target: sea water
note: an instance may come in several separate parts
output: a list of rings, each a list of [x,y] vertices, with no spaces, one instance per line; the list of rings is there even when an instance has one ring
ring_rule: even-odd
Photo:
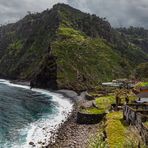
[[[69,100],[64,98],[62,95],[47,91],[47,90],[38,89],[34,89],[30,90],[30,87],[21,85],[13,84],[8,81],[4,80],[0,80],[0,148],[28,148],[33,146],[29,144],[32,144],[37,148],[44,146],[46,146],[51,142],[50,139],[52,135],[59,127],[60,123],[66,120],[68,115],[72,109],[72,104]]]

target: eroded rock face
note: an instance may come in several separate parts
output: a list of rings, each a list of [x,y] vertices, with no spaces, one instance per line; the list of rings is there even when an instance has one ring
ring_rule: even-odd
[[[40,69],[38,73],[36,73],[36,74],[32,80],[31,81],[31,86],[34,87],[45,88],[56,89],[58,88],[57,83],[57,71],[56,58],[53,56],[47,56],[44,60],[44,62],[40,65],[39,69]]]

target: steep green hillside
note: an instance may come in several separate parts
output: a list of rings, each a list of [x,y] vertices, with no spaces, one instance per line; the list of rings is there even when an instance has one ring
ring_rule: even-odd
[[[124,76],[126,77],[127,73],[125,69],[123,68],[128,68],[130,73],[130,71],[131,67],[124,61],[122,59],[115,51],[114,53],[114,46],[109,43],[105,40],[100,38],[97,38],[93,39],[86,36],[86,35],[71,28],[64,27],[60,27],[58,33],[60,39],[57,41],[53,43],[53,53],[57,58],[58,71],[57,72],[58,81],[57,81],[60,87],[76,89],[80,89],[89,88],[94,86],[98,84],[99,82],[104,81],[110,80],[113,78]],[[122,65],[124,65],[123,67],[122,69]]]
[[[47,10],[42,13],[32,14],[28,15],[23,19],[16,23],[1,27],[0,30],[0,72],[1,76],[10,78],[15,79],[21,78],[22,79],[32,79],[37,72],[39,71],[39,67],[38,66],[43,62],[44,58],[44,56],[48,54],[49,50],[48,48],[49,46],[50,41],[52,41],[56,34],[56,29],[58,28],[58,24],[59,22],[57,16],[57,10],[51,10],[49,11]]]
[[[143,28],[139,28],[130,26],[132,27],[128,28],[121,28],[117,29],[121,34],[122,32],[122,36],[123,35],[133,44],[137,46],[142,49],[143,52],[148,53],[148,30],[147,30]]]
[[[102,81],[108,81],[115,78],[128,77],[136,67],[138,65],[147,61],[148,57],[145,51],[146,49],[133,43],[129,38],[119,30],[113,29],[107,21],[98,17],[95,15],[91,15],[84,13],[65,4],[56,4],[51,10],[47,10],[41,13],[31,14],[28,15],[24,18],[16,23],[0,27],[0,74],[1,78],[16,79],[31,80],[33,86],[40,87],[57,89],[58,88],[65,88],[77,90],[82,90],[93,87]]]
[[[140,64],[136,67],[136,77],[142,79],[143,80],[147,80],[148,82],[148,62]]]

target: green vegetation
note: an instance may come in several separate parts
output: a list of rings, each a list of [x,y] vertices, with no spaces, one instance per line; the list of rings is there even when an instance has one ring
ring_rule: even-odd
[[[80,33],[82,32],[76,30],[72,28],[64,27],[60,27],[58,31],[59,36],[65,39],[72,39],[78,41],[83,41],[85,39],[86,35],[84,33]]]
[[[148,81],[148,62],[144,63],[143,63],[137,66],[136,71],[136,75],[135,73],[136,77],[137,77],[141,79],[141,80],[145,80]],[[147,83],[148,83],[148,82],[147,81]]]
[[[87,38],[84,40],[78,40],[80,35],[74,37],[73,39],[70,39],[68,34],[68,38],[66,39],[54,42],[52,46],[54,50],[53,50],[52,54],[54,54],[57,58],[58,56],[57,62],[59,70],[57,74],[58,74],[58,80],[59,86],[71,88],[76,90],[83,89],[92,88],[96,86],[97,85],[99,81],[104,81],[108,80],[108,81],[116,77],[120,77],[120,75],[124,75],[124,71],[120,66],[120,60],[119,55],[113,52],[113,46],[109,44],[104,40],[99,38],[95,39],[91,39]],[[77,38],[76,41],[74,38]]]
[[[141,30],[142,34],[138,31],[132,28],[127,34],[128,36],[122,35],[124,31],[113,29],[107,21],[94,15],[90,15],[82,12],[67,5],[63,4],[56,4],[51,11],[47,10],[41,13],[31,14],[28,15],[18,22],[16,23],[0,27],[0,32],[2,32],[0,39],[1,44],[0,45],[1,52],[0,53],[0,75],[4,77],[16,79],[30,80],[34,81],[35,85],[39,87],[45,87],[45,83],[48,84],[52,81],[56,82],[56,84],[58,88],[64,88],[76,90],[84,90],[94,88],[98,85],[99,82],[125,77],[129,77],[133,72],[137,65],[146,62],[148,58],[147,55],[146,48],[134,43],[129,36],[146,40],[147,36],[144,32],[148,32],[145,30]],[[147,76],[146,69],[141,70],[145,76]],[[43,82],[46,77],[49,81]],[[48,57],[47,63],[44,57]],[[132,33],[136,31],[136,35]],[[50,62],[50,66],[46,64]],[[53,78],[50,80],[47,78]]]
[[[116,91],[115,89],[115,96],[118,96],[121,100],[121,102],[119,103],[124,104],[125,102],[125,98],[128,97],[129,101],[130,104],[131,102],[136,100],[137,98],[137,97],[132,91],[132,90],[121,89],[117,89]]]
[[[142,137],[138,136],[138,131],[137,131],[130,126],[129,126],[124,122],[123,117],[123,112],[119,111],[121,112],[111,112],[107,114],[106,115],[105,129],[98,129],[101,130],[105,130],[107,138],[105,139],[107,140],[102,140],[102,132],[98,132],[98,133],[91,142],[90,144],[90,148],[104,147],[117,148],[131,148],[131,147],[135,148],[138,146],[139,142],[141,147],[145,148],[145,146],[141,140],[141,138]],[[96,98],[95,102],[96,108],[94,107],[95,108],[83,109],[88,113],[94,113],[98,114],[106,112],[106,111],[111,109],[111,104],[115,103],[115,94],[117,93],[112,93],[107,96]],[[126,91],[123,89],[124,90],[119,90],[122,92],[120,96],[122,102],[120,103],[125,103],[125,96],[128,95],[129,99],[129,101],[132,101],[136,99],[136,96],[131,92],[133,91]],[[147,122],[145,122],[145,125],[147,125]],[[123,94],[126,92],[126,95]]]
[[[111,109],[111,105],[116,103],[115,94],[113,93],[106,96],[100,97],[99,97],[95,99],[94,103],[96,107],[94,107],[83,109],[81,111],[86,113],[93,114],[102,114],[107,112]],[[127,94],[129,99],[129,102],[133,101],[137,99],[136,95],[134,95],[130,90]],[[121,96],[120,94],[121,102],[123,105],[125,102],[125,98],[126,96],[122,94]],[[122,91],[121,89],[120,91]]]
[[[107,141],[108,143],[110,148],[122,148],[124,147],[125,139],[126,141],[125,136],[126,130],[122,123],[121,122],[121,121],[123,117],[123,113],[121,112],[112,112],[114,113],[109,113],[106,118],[107,118],[106,127]]]
[[[96,107],[85,109],[83,109],[84,112],[92,114],[102,114],[106,112],[111,108],[111,104],[115,102],[115,100],[114,96],[110,95],[110,96],[101,97],[96,99],[95,101]]]
[[[109,95],[107,96],[101,97],[96,99],[96,104],[97,106],[106,110],[106,109],[110,109],[111,105],[111,104],[115,103],[115,96],[113,95]]]
[[[18,40],[14,42],[9,45],[7,50],[8,50],[9,57],[10,56],[16,56],[20,53],[23,46],[23,41],[19,40]]]
[[[148,82],[140,82],[136,84],[135,88],[146,86],[148,86]]]
[[[147,121],[143,123],[145,124],[144,125],[148,128],[148,121]]]
[[[16,49],[17,50],[22,48],[23,46],[22,42],[23,41],[19,40],[15,42],[11,44],[10,44],[8,48],[11,49]]]
[[[93,88],[101,89],[97,86],[104,81],[111,81],[111,80],[135,75],[138,79],[146,79],[148,75],[148,62],[147,64],[148,56],[147,48],[148,46],[148,31],[142,28],[138,28],[130,27],[129,29],[123,28],[117,29],[113,29],[107,21],[98,17],[95,15],[89,15],[64,4],[56,4],[51,11],[47,10],[41,13],[27,15],[25,18],[16,23],[0,27],[0,32],[2,33],[0,36],[0,76],[15,79],[32,80],[34,86],[38,87],[51,88],[55,89],[60,88],[75,90],[79,92],[82,90],[90,90]],[[133,142],[136,134],[131,137],[131,133],[128,131],[128,127],[123,123],[121,112],[115,112],[107,114],[106,129],[109,147],[113,148],[132,147],[131,143],[137,145],[137,139],[136,144]],[[115,103],[115,91],[114,94],[109,94],[108,96],[96,98],[94,102],[96,107],[82,109],[82,112],[93,114],[102,114],[110,110],[112,103]],[[107,145],[103,141],[102,137],[99,133],[94,140],[93,147],[104,147]],[[130,101],[135,100],[136,96],[129,92],[128,95]],[[125,103],[125,94],[121,94],[121,103]],[[137,86],[147,86],[148,82],[142,82]]]
[[[148,82],[143,82],[142,85],[144,86],[148,86]]]
[[[106,122],[106,127],[107,141],[110,148],[132,148],[130,147],[136,148],[141,140],[141,139],[136,131],[132,130],[132,128],[126,125],[123,120],[123,113],[121,112],[111,112],[113,113],[109,113],[106,117],[107,121]],[[141,141],[141,147],[145,148],[145,146]]]
[[[108,96],[97,98],[94,102],[94,103],[96,107],[92,107],[84,109],[81,109],[81,113],[82,112],[90,114],[103,114],[107,112],[109,109],[110,111],[111,105],[111,104],[115,102],[115,99],[113,95],[108,95]]]
[[[135,45],[140,48],[143,49],[141,50],[147,54],[148,52],[147,48],[148,44],[148,30],[145,29],[141,27],[132,27],[132,26],[128,28],[122,28],[116,29],[123,34],[131,43],[131,44]]]
[[[88,108],[86,109],[82,109],[81,112],[89,114],[104,114],[105,112],[105,110],[103,109],[92,108]]]

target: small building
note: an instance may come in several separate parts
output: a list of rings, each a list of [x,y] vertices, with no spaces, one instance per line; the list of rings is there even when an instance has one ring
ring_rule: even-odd
[[[141,93],[136,94],[139,99],[138,98],[137,102],[144,103],[144,102],[148,103],[148,92],[139,92]]]
[[[112,87],[125,88],[130,89],[134,87],[134,83],[131,83],[133,82],[127,79],[118,79],[116,80],[112,80],[112,82],[106,82],[101,84],[104,86],[108,86]]]

